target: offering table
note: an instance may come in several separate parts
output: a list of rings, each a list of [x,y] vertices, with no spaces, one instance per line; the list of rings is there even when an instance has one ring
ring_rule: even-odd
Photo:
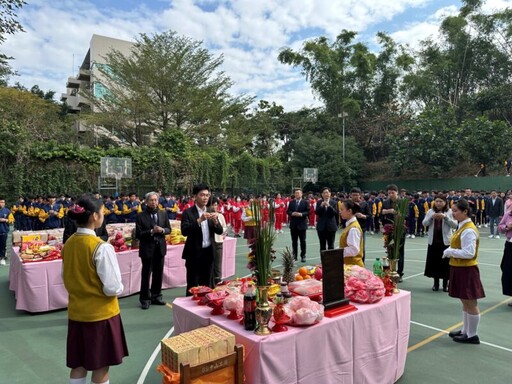
[[[215,324],[235,334],[236,342],[244,345],[245,349],[244,371],[247,383],[302,383],[340,383],[344,384],[375,383],[395,383],[404,373],[409,335],[410,309],[410,292],[402,291],[399,294],[383,298],[380,302],[373,304],[354,304],[359,310],[332,318],[324,318],[320,323],[307,327],[289,327],[287,332],[272,334],[268,336],[258,336],[249,331],[245,331],[239,322],[227,319],[226,315],[220,316],[211,316],[209,307],[200,306],[189,298],[178,298],[173,301],[173,313],[175,334],[211,324]]]
[[[9,289],[14,291],[16,300],[16,309],[31,312],[42,312],[66,308],[68,301],[68,295],[61,276],[62,260],[44,261],[21,263],[16,247],[11,248],[9,276]],[[124,290],[120,297],[128,296],[139,292],[140,286],[142,265],[138,253],[138,248],[116,254],[120,269]],[[164,274],[162,287],[166,289],[186,286],[186,275],[185,260],[181,259],[184,244],[167,246],[167,254],[165,258]],[[235,275],[236,238],[226,237],[223,250],[223,279]]]

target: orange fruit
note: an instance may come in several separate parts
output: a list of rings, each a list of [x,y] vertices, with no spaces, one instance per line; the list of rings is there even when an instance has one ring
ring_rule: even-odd
[[[303,276],[303,278],[304,280],[311,279],[311,276],[310,275],[307,275]]]
[[[298,281],[303,280],[304,278],[302,275],[298,274],[299,275],[295,275],[295,280]]]
[[[306,267],[300,267],[298,271],[299,275],[303,276],[303,277],[308,275],[308,271]]]

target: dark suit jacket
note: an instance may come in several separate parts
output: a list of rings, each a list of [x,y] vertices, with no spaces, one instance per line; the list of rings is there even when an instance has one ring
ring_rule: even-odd
[[[136,238],[140,240],[139,247],[139,257],[144,258],[148,258],[153,256],[156,247],[160,247],[161,254],[165,257],[167,250],[167,246],[165,236],[171,232],[169,221],[166,212],[161,210],[157,211],[158,220],[157,221],[158,226],[164,228],[164,234],[157,233],[151,234],[151,230],[154,228],[155,224],[151,215],[147,209],[146,209],[137,215],[136,222]]]
[[[187,237],[182,256],[185,260],[194,258],[196,254],[201,251],[203,238],[202,228],[197,222],[199,215],[197,208],[194,206],[185,210],[182,215],[181,228],[182,235]],[[214,251],[214,235],[217,234],[221,235],[224,231],[222,226],[218,221],[216,225],[210,220],[208,220],[210,239],[212,246],[212,256]]]
[[[294,199],[289,202],[287,212],[288,217],[289,215],[289,223],[290,229],[307,230],[307,225],[308,225],[307,221],[309,214],[310,209],[309,202],[303,198],[297,205],[296,199]],[[292,216],[292,212],[297,212],[301,213],[301,216]]]
[[[316,229],[319,231],[324,231],[324,230],[337,232],[337,218],[338,214],[337,203],[335,200],[331,199],[329,201],[329,207],[325,207],[321,206],[323,199],[317,200],[315,212],[317,216],[317,220]]]
[[[503,200],[499,197],[497,197],[493,206],[492,202],[492,198],[489,198],[486,205],[486,215],[490,217],[498,217],[503,216],[504,209]]]

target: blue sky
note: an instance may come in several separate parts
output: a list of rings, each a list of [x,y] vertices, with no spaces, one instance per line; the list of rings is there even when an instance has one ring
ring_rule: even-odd
[[[243,93],[283,105],[287,111],[321,105],[298,70],[277,62],[277,54],[282,47],[300,48],[305,40],[322,35],[332,39],[343,29],[358,31],[360,40],[373,46],[375,34],[379,31],[387,32],[398,42],[415,47],[419,40],[435,36],[439,23],[444,16],[457,13],[462,3],[457,0],[62,0],[58,1],[40,0],[28,0],[28,4],[19,13],[19,19],[27,31],[9,37],[0,48],[1,52],[15,57],[11,64],[21,76],[11,78],[11,83],[17,81],[28,87],[36,84],[45,90],[55,90],[59,96],[64,91],[67,77],[75,74],[87,51],[93,33],[132,41],[141,33],[153,34],[171,29],[179,33],[204,42],[214,55],[224,55],[223,71],[235,82],[231,92],[236,95]],[[512,6],[512,0],[487,0],[483,10],[501,9]]]

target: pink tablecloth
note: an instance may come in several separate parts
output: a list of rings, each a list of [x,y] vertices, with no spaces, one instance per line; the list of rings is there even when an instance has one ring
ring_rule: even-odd
[[[64,287],[61,275],[62,260],[44,262],[22,263],[15,249],[12,247],[10,260],[9,281],[9,289],[15,292],[16,302],[16,309],[31,312],[43,312],[67,307],[68,295]],[[138,249],[117,253],[124,289],[121,297],[138,293],[140,289],[141,273],[142,266],[138,254]],[[186,276],[185,261],[181,258],[184,245],[168,246],[164,269],[163,288],[170,288],[186,286]],[[222,277],[224,278],[235,275],[236,238],[226,238],[224,244]]]
[[[245,331],[239,323],[222,316],[210,316],[210,308],[199,306],[189,298],[177,298],[173,304],[173,311],[175,334],[211,324],[216,324],[235,334],[237,343],[243,344],[245,348],[244,372],[247,383],[298,383],[385,384],[396,382],[404,373],[409,334],[410,310],[410,293],[403,290],[400,294],[385,298],[376,304],[356,305],[359,310],[334,318],[324,318],[319,324],[309,327],[290,327],[288,332],[271,334],[270,336],[257,336],[252,332]]]

